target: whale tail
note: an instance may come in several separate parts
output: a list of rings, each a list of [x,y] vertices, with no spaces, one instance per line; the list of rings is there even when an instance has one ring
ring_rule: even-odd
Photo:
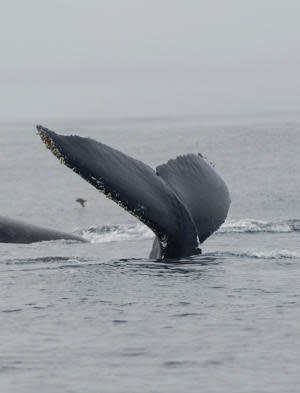
[[[191,154],[171,160],[166,164],[157,167],[156,172],[151,168],[142,162],[130,157],[119,151],[94,140],[77,136],[66,136],[60,135],[42,126],[37,126],[37,131],[44,143],[61,162],[78,174],[104,194],[148,226],[155,234],[157,238],[152,248],[151,257],[174,258],[189,256],[202,251],[197,247],[225,221],[230,204],[230,199],[227,187],[220,177],[201,155],[195,155]]]

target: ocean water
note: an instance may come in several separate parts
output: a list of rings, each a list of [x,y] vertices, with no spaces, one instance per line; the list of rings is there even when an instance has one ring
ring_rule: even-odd
[[[148,260],[154,235],[148,229],[59,162],[43,145],[35,133],[34,124],[0,124],[1,148],[0,162],[1,174],[0,214],[33,223],[80,234],[91,241],[86,244],[63,240],[26,245],[0,244],[0,393],[66,392],[143,393],[171,392],[290,393],[299,391],[300,381],[300,197],[300,118],[256,118],[210,121],[199,118],[169,119],[138,119],[86,121],[54,121],[44,125],[67,134],[74,133],[95,138],[155,167],[179,154],[200,152],[212,162],[229,187],[232,203],[227,222],[202,245],[203,255],[166,263]],[[88,201],[84,209],[74,200],[80,197]]]

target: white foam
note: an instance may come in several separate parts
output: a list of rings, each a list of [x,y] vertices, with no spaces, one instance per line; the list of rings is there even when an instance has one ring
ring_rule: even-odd
[[[126,241],[139,240],[152,239],[154,235],[152,231],[146,226],[142,224],[139,223],[135,224],[123,224],[117,225],[97,226],[93,226],[89,228],[80,231],[80,235],[92,243],[103,243],[121,241]]]
[[[300,251],[296,251],[286,250],[281,250],[261,251],[245,250],[247,251],[235,252],[218,252],[212,253],[215,255],[227,257],[251,258],[260,259],[296,259],[300,258]]]
[[[245,219],[233,220],[229,220],[224,223],[217,232],[220,233],[255,233],[259,232],[280,233],[286,233],[293,232],[297,230],[297,224],[298,220],[289,220],[278,222],[271,222],[253,219],[247,218]]]
[[[93,243],[103,243],[121,241],[129,241],[151,239],[154,237],[153,232],[146,226],[140,223],[134,224],[121,224],[117,225],[93,226],[76,232],[87,240]],[[247,218],[246,219],[228,220],[221,226],[217,233],[217,234],[240,233],[258,233],[262,232],[267,233],[290,233],[300,230],[300,220],[294,220],[278,221],[271,222]]]
[[[271,259],[291,258],[292,259],[296,258],[300,258],[300,252],[287,250],[275,250],[271,251],[251,252],[249,252],[249,256],[254,258]]]

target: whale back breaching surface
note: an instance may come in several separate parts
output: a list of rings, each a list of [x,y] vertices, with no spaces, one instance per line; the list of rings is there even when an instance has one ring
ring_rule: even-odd
[[[37,131],[45,145],[61,162],[78,174],[104,194],[148,226],[156,235],[150,256],[152,258],[179,258],[201,253],[199,245],[216,230],[225,221],[230,205],[230,197],[227,187],[221,178],[207,161],[200,155],[188,154],[169,161],[165,164],[158,166],[155,171],[144,163],[106,145],[92,139],[73,135],[69,136],[60,135],[38,124]]]
[[[23,244],[43,241],[56,240],[60,239],[77,241],[86,242],[86,240],[79,236],[48,228],[42,227],[6,217],[0,216],[0,242],[9,243],[23,243]]]

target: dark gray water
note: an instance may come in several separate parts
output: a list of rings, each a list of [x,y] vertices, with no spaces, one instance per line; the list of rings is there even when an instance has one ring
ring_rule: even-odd
[[[1,125],[1,190],[0,199],[2,215],[81,234],[92,241],[87,244],[63,241],[44,242],[31,245],[0,245],[0,390],[5,393],[16,392],[185,392],[299,392],[300,334],[300,197],[299,173],[300,169],[300,120],[287,118],[275,121],[251,120],[228,123],[206,124],[200,119],[52,123],[45,125],[58,130],[92,137],[119,149],[155,167],[181,153],[200,152],[211,160],[231,190],[232,204],[228,219],[218,232],[203,244],[203,256],[166,264],[147,260],[153,237],[149,230],[64,166],[44,148],[32,125]],[[89,200],[84,210],[75,201],[79,197]]]

